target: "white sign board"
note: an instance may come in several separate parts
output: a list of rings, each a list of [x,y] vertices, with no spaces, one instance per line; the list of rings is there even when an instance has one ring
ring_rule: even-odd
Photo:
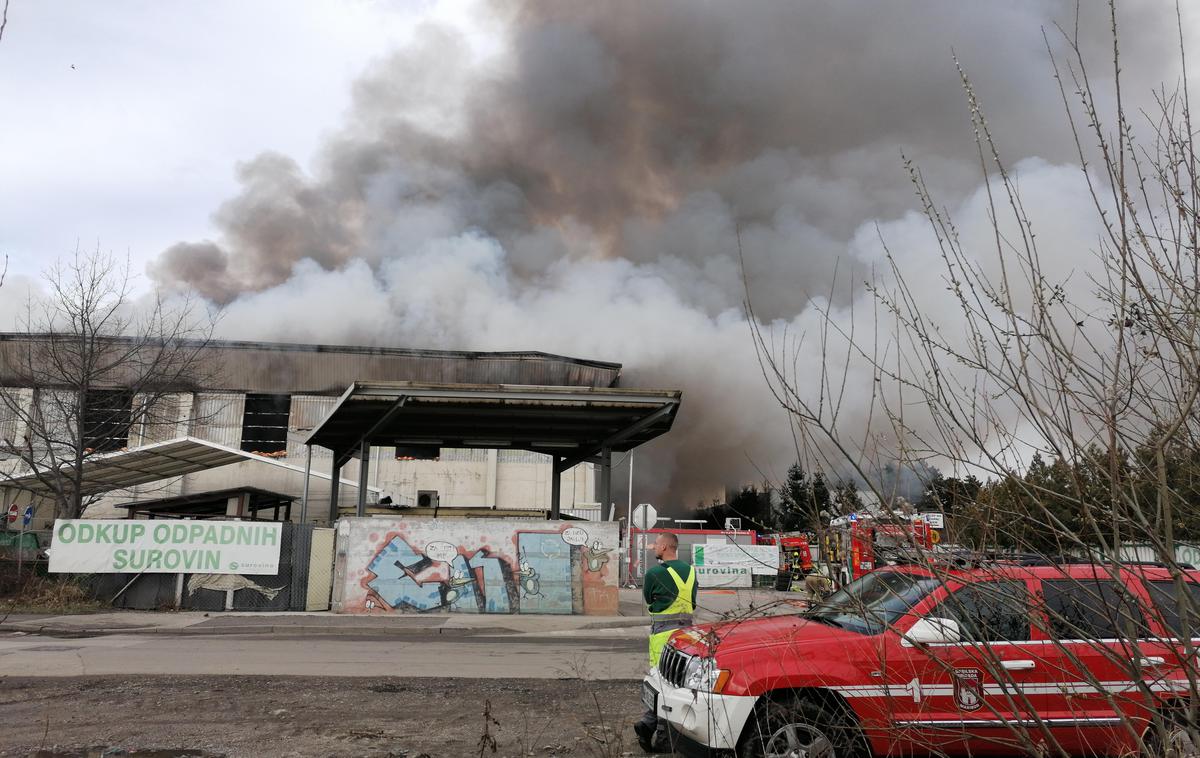
[[[637,505],[633,512],[633,526],[638,529],[645,530],[655,528],[658,517],[657,511],[653,505],[646,503]]]
[[[59,519],[54,526],[48,571],[56,573],[175,573],[273,575],[278,573],[282,528],[281,522],[104,520],[90,519]]]
[[[697,576],[698,585],[703,588],[748,588],[752,586],[752,573],[746,566],[694,566]]]
[[[931,528],[938,529],[944,529],[944,514],[937,512],[928,512],[926,513],[921,513],[920,516]]]
[[[693,544],[693,565],[706,567],[721,566],[742,566],[755,575],[776,575],[779,569],[779,547],[775,545],[747,545],[731,543],[727,544]]]

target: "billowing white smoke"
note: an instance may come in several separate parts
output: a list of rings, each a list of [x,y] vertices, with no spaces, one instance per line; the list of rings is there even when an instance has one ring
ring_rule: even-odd
[[[620,259],[553,263],[533,282],[515,275],[503,245],[477,232],[428,240],[404,255],[384,259],[374,267],[359,259],[331,272],[310,261],[301,261],[287,283],[237,298],[228,306],[221,326],[229,337],[294,341],[329,341],[485,350],[529,349],[622,361],[627,386],[684,387],[685,403],[678,430],[655,448],[640,473],[641,491],[689,505],[726,482],[779,477],[796,455],[787,418],[767,395],[744,312],[734,307],[715,313],[682,297],[671,277],[655,266]],[[1065,252],[1048,258],[1047,275],[1071,285],[1072,268],[1085,257],[1095,234],[1094,216],[1077,167],[1033,161],[1018,166],[1021,185],[1038,229],[1045,249]],[[884,267],[881,235],[915,283],[929,314],[952,313],[955,306],[942,280],[942,263],[925,217],[913,212],[893,221],[863,224],[846,247],[845,257],[859,274]],[[773,334],[805,335],[796,360],[802,378],[816,387],[822,358],[818,342],[822,316],[812,304],[794,316],[764,325]],[[983,193],[979,189],[953,209],[968,247],[986,250],[992,234]],[[851,372],[842,424],[847,431],[866,427],[867,404],[854,401],[872,392],[872,374],[861,368]],[[835,311],[841,328],[848,328],[854,309],[859,329],[870,328],[870,297],[862,291]],[[836,349],[829,368],[837,373],[844,353]]]
[[[818,305],[828,299],[846,320],[856,299],[860,319],[870,310],[854,290],[880,261],[879,232],[922,288],[931,314],[951,312],[938,275],[939,259],[901,163],[902,152],[918,160],[935,192],[957,204],[963,235],[985,249],[990,236],[965,102],[949,51],[954,45],[980,89],[1009,158],[1041,156],[1022,165],[1021,185],[1044,243],[1054,239],[1063,278],[1088,260],[1096,233],[1071,152],[1040,28],[1074,13],[1070,2],[963,4],[956,0],[913,6],[869,2],[741,4],[666,0],[654,3],[504,3],[493,11],[502,50],[481,56],[471,39],[453,29],[431,27],[360,80],[345,128],[331,139],[310,174],[286,157],[268,153],[238,167],[244,190],[215,213],[221,239],[173,245],[151,269],[159,282],[191,286],[225,307],[224,337],[484,350],[539,350],[624,363],[626,385],[682,387],[686,401],[676,429],[638,470],[639,492],[668,504],[692,504],[724,484],[780,476],[796,455],[788,420],[765,390],[742,305],[743,271],[757,312],[772,330],[805,336],[798,366],[816,381]],[[1173,61],[1163,45],[1174,15],[1151,3],[1123,9],[1126,51],[1146,83],[1160,80]],[[1106,18],[1087,13],[1082,28],[1085,48],[1103,51]],[[871,377],[855,373],[850,392],[869,397]],[[851,429],[867,420],[851,406],[840,422]]]

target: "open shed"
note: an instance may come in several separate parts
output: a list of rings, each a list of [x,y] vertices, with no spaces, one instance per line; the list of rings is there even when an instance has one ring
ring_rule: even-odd
[[[559,474],[582,462],[596,462],[600,467],[599,499],[602,504],[611,501],[611,453],[629,451],[670,430],[682,399],[678,390],[637,390],[613,388],[512,385],[427,384],[406,382],[355,381],[304,442],[332,450],[330,522],[337,519],[337,485],[342,467],[353,458],[359,459],[359,485],[368,483],[371,446],[519,449],[549,455],[553,461],[551,518],[559,518]],[[368,504],[364,487],[360,485],[357,514],[365,515]]]

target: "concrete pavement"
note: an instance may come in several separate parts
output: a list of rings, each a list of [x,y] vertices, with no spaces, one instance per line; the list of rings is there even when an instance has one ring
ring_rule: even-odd
[[[119,611],[73,615],[11,614],[0,623],[0,631],[64,637],[90,637],[108,635],[174,635],[178,636],[273,635],[325,637],[366,636],[435,638],[440,635],[574,635],[589,637],[599,630],[637,629],[644,637],[648,623],[639,589],[621,589],[618,616],[568,616],[504,614],[408,614],[344,615],[325,612],[277,612]],[[697,620],[712,621],[722,618],[796,612],[803,608],[803,602],[795,593],[778,593],[771,590],[701,590],[698,597]]]

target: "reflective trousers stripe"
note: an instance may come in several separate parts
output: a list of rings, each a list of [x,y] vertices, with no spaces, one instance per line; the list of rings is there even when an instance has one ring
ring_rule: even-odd
[[[693,625],[692,614],[674,614],[661,616],[651,614],[651,634],[671,630],[688,627]]]
[[[649,639],[649,652],[648,663],[651,668],[656,666],[663,649],[673,633],[677,630],[693,625],[692,614],[672,614],[660,616],[652,613],[651,632]]]

